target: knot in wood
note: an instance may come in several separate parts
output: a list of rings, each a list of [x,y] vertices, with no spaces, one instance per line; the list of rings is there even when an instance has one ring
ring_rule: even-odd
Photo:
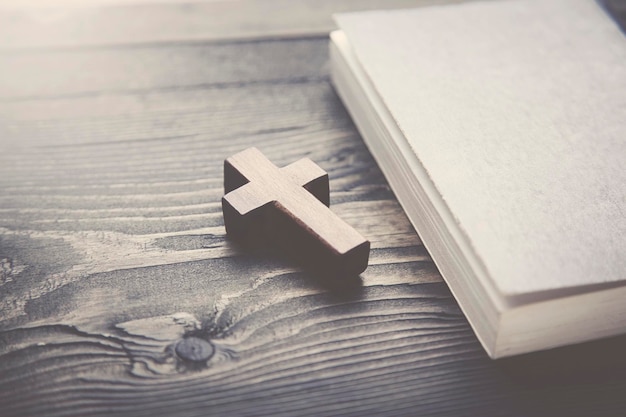
[[[181,340],[176,344],[175,351],[178,356],[183,360],[195,363],[199,363],[208,361],[213,356],[215,349],[213,345],[209,341],[196,337],[188,337]]]

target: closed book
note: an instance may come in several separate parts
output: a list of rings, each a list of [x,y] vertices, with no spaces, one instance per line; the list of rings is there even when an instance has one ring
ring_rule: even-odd
[[[626,332],[626,39],[617,25],[594,0],[502,0],[443,5],[406,10],[360,12],[335,15],[340,30],[332,33],[330,45],[332,81],[363,137],[488,354],[495,358],[571,344]]]

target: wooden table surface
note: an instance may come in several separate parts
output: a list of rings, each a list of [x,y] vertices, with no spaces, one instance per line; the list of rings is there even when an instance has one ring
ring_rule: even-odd
[[[327,45],[332,11],[417,4],[409,1],[263,1],[241,0],[187,4],[178,2],[98,5],[92,8],[4,9],[0,18],[0,416],[168,415],[173,416],[626,416],[626,337],[622,337],[495,361],[488,359],[329,83]],[[250,252],[234,246],[225,236],[220,201],[223,191],[223,159],[249,146],[257,146],[279,167],[308,156],[330,173],[332,209],[373,243],[369,266],[359,279],[333,283],[306,272],[271,249]]]

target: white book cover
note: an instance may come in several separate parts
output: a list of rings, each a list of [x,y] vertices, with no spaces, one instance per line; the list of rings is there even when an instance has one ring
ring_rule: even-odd
[[[504,356],[626,332],[626,102],[626,39],[616,24],[594,0],[507,0],[471,2],[404,10],[340,14],[335,17],[342,32],[332,34],[331,57],[333,80],[339,93],[405,209],[488,352],[494,357]]]

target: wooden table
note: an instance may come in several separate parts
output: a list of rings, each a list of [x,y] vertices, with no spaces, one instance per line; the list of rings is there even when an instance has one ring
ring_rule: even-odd
[[[0,15],[0,416],[166,415],[177,416],[554,416],[626,416],[626,337],[622,337],[496,361],[488,359],[329,83],[327,45],[331,11],[381,6],[382,2],[278,1],[272,3],[246,0],[199,3],[119,4],[85,8],[3,10]],[[372,242],[370,265],[358,280],[331,283],[302,270],[273,250],[250,252],[234,246],[225,236],[220,205],[223,159],[254,144],[279,167],[308,156],[331,174],[331,208]],[[399,7],[413,2],[395,1],[384,6]]]

